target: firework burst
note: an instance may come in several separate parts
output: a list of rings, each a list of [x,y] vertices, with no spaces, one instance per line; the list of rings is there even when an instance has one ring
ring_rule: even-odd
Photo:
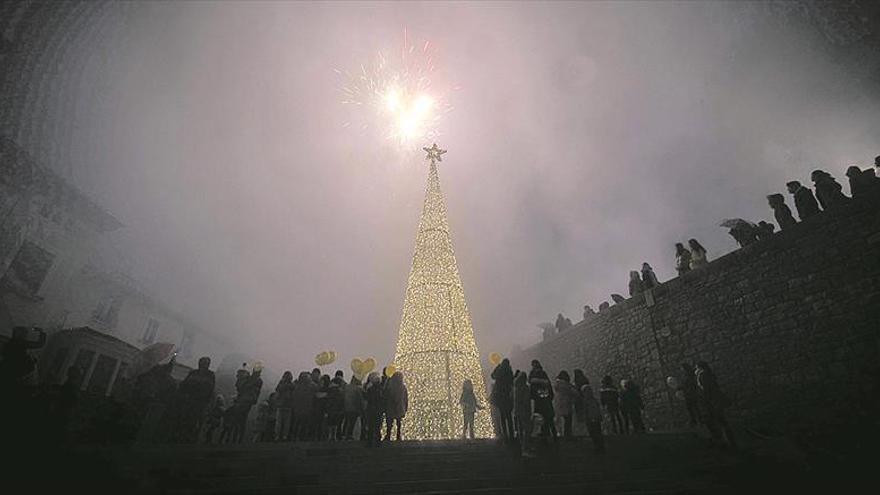
[[[452,109],[447,98],[447,92],[436,86],[435,48],[427,40],[416,44],[412,43],[405,29],[402,48],[388,56],[381,52],[353,73],[336,68],[343,81],[341,89],[343,103],[357,109],[356,118],[363,121],[359,127],[364,131],[376,130],[382,138],[396,143],[403,147],[417,147],[422,143],[436,138],[441,118]],[[353,122],[347,121],[342,126],[351,127]]]

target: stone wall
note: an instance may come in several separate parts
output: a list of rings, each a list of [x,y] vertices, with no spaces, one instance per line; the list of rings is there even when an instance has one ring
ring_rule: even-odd
[[[512,357],[517,367],[528,367],[528,359],[539,358],[550,373],[582,367],[594,384],[604,375],[635,380],[642,388],[650,427],[671,427],[686,423],[682,401],[664,384],[667,376],[681,376],[680,363],[705,360],[712,365],[724,390],[735,401],[729,412],[734,420],[748,426],[775,431],[789,431],[850,416],[866,408],[868,399],[876,396],[880,343],[880,200],[850,204],[808,220],[772,238],[735,251],[711,262],[708,266],[664,283],[652,291],[653,303],[642,294],[609,308]]]

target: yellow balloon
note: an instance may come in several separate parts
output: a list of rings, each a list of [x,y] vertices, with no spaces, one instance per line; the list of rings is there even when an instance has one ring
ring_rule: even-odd
[[[385,373],[386,377],[391,378],[397,371],[397,367],[393,364],[389,364],[385,369]]]
[[[351,362],[351,368],[352,372],[356,375],[361,375],[361,370],[363,366],[363,361],[358,358],[354,358]]]
[[[323,365],[328,364],[329,354],[326,350],[316,355],[315,359],[315,363],[319,366]]]
[[[330,364],[336,361],[337,355],[338,354],[334,351],[327,351],[327,360],[325,364]]]
[[[375,368],[376,364],[376,360],[371,357],[364,360],[361,370],[362,375],[365,375],[371,372]]]
[[[496,366],[501,362],[502,358],[502,357],[499,353],[495,352],[491,352],[488,357],[489,362],[494,366]]]

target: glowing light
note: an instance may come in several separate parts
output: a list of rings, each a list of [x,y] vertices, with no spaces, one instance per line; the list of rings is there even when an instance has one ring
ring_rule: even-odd
[[[395,141],[404,147],[435,138],[438,134],[438,126],[443,116],[451,110],[443,90],[439,87],[435,61],[435,52],[431,43],[425,42],[419,48],[410,43],[405,30],[403,46],[398,57],[387,57],[380,52],[374,60],[360,66],[360,70],[355,75],[342,70],[335,70],[344,80],[342,87],[343,103],[352,105],[356,118],[363,121],[360,129],[379,129],[382,138]],[[344,122],[343,127],[350,127],[352,122]]]
[[[443,439],[460,437],[463,425],[462,412],[458,402],[464,379],[473,381],[475,394],[482,405],[488,406],[480,359],[453,249],[447,218],[445,201],[441,192],[436,164],[444,152],[435,145],[426,149],[430,165],[425,199],[417,236],[411,271],[409,276],[394,363],[404,374],[409,390],[409,410],[403,421],[404,437],[408,439]],[[494,431],[488,409],[477,411],[475,419],[475,434],[479,437],[493,437]]]

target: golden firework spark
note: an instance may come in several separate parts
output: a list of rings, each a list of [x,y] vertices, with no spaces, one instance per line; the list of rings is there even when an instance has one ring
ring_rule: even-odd
[[[344,80],[341,90],[343,103],[357,107],[356,118],[362,121],[361,130],[377,129],[382,138],[393,141],[402,146],[413,146],[437,137],[439,124],[443,116],[451,110],[444,91],[435,85],[436,67],[434,62],[435,48],[427,41],[419,43],[420,49],[410,42],[405,29],[404,37],[399,56],[387,57],[380,51],[373,60],[360,66],[359,71],[353,74],[343,70],[335,70]],[[345,122],[344,127],[350,127],[352,122]]]

